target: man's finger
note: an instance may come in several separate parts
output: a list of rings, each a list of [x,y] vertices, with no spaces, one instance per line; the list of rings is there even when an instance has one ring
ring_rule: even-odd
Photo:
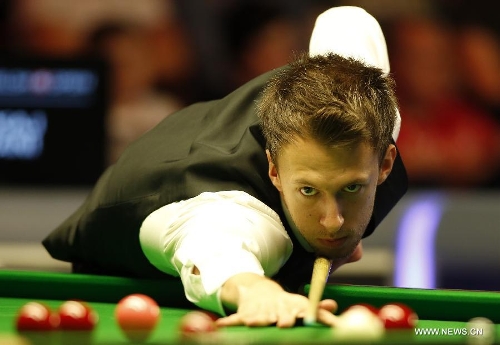
[[[223,317],[216,320],[216,325],[222,327],[229,326],[233,326],[242,325],[243,323],[239,314],[235,313],[226,317]]]
[[[338,316],[335,315],[329,311],[324,309],[320,309],[318,312],[318,322],[328,326],[333,327],[337,326],[338,322]]]
[[[226,317],[220,318],[216,321],[216,325],[222,327],[229,326],[233,326],[244,325],[250,327],[254,327],[267,326],[272,324],[277,323],[278,318],[276,314],[261,315],[257,317],[254,316],[250,317],[242,317],[240,313],[236,313]]]
[[[319,302],[319,308],[324,309],[328,311],[333,313],[337,311],[338,307],[338,306],[337,302],[331,299],[326,299]]]
[[[292,313],[281,313],[278,318],[276,325],[277,327],[282,328],[289,328],[294,326],[296,321],[296,315]]]

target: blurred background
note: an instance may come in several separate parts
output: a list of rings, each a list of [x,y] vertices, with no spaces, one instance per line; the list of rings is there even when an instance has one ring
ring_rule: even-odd
[[[386,37],[393,76],[396,80],[402,123],[398,146],[410,177],[410,191],[374,234],[365,241],[365,257],[360,262],[341,268],[331,282],[431,288],[458,288],[500,291],[500,22],[490,0],[382,0],[374,1],[278,0],[274,1],[214,0],[94,0],[80,1],[54,0],[1,0],[0,5],[0,268],[69,271],[69,265],[50,259],[40,244],[41,240],[79,206],[102,171],[115,162],[125,147],[170,114],[191,103],[222,97],[255,76],[287,63],[298,52],[306,50],[316,16],[330,7],[346,5],[362,6],[379,21]]]

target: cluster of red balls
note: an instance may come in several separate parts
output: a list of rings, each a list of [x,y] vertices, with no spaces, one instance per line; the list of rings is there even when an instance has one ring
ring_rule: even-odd
[[[40,302],[33,301],[27,303],[20,308],[16,322],[16,327],[18,331],[40,331],[63,330],[92,330],[98,322],[98,315],[89,305],[81,301],[73,300],[68,300],[61,305],[57,310],[53,310],[48,306]]]

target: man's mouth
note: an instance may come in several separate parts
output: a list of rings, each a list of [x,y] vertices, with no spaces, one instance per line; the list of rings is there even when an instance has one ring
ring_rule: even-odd
[[[346,242],[348,238],[348,236],[343,236],[345,237],[338,238],[332,239],[334,238],[321,238],[317,239],[318,243],[325,247],[334,248],[338,248],[343,246]]]

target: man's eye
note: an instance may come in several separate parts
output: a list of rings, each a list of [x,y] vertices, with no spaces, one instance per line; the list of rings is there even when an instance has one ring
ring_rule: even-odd
[[[353,184],[348,186],[343,189],[346,192],[351,193],[355,193],[359,191],[361,187],[361,185],[359,184]]]
[[[301,193],[305,196],[312,196],[316,194],[317,194],[317,190],[315,188],[311,187],[302,187],[300,190]]]

